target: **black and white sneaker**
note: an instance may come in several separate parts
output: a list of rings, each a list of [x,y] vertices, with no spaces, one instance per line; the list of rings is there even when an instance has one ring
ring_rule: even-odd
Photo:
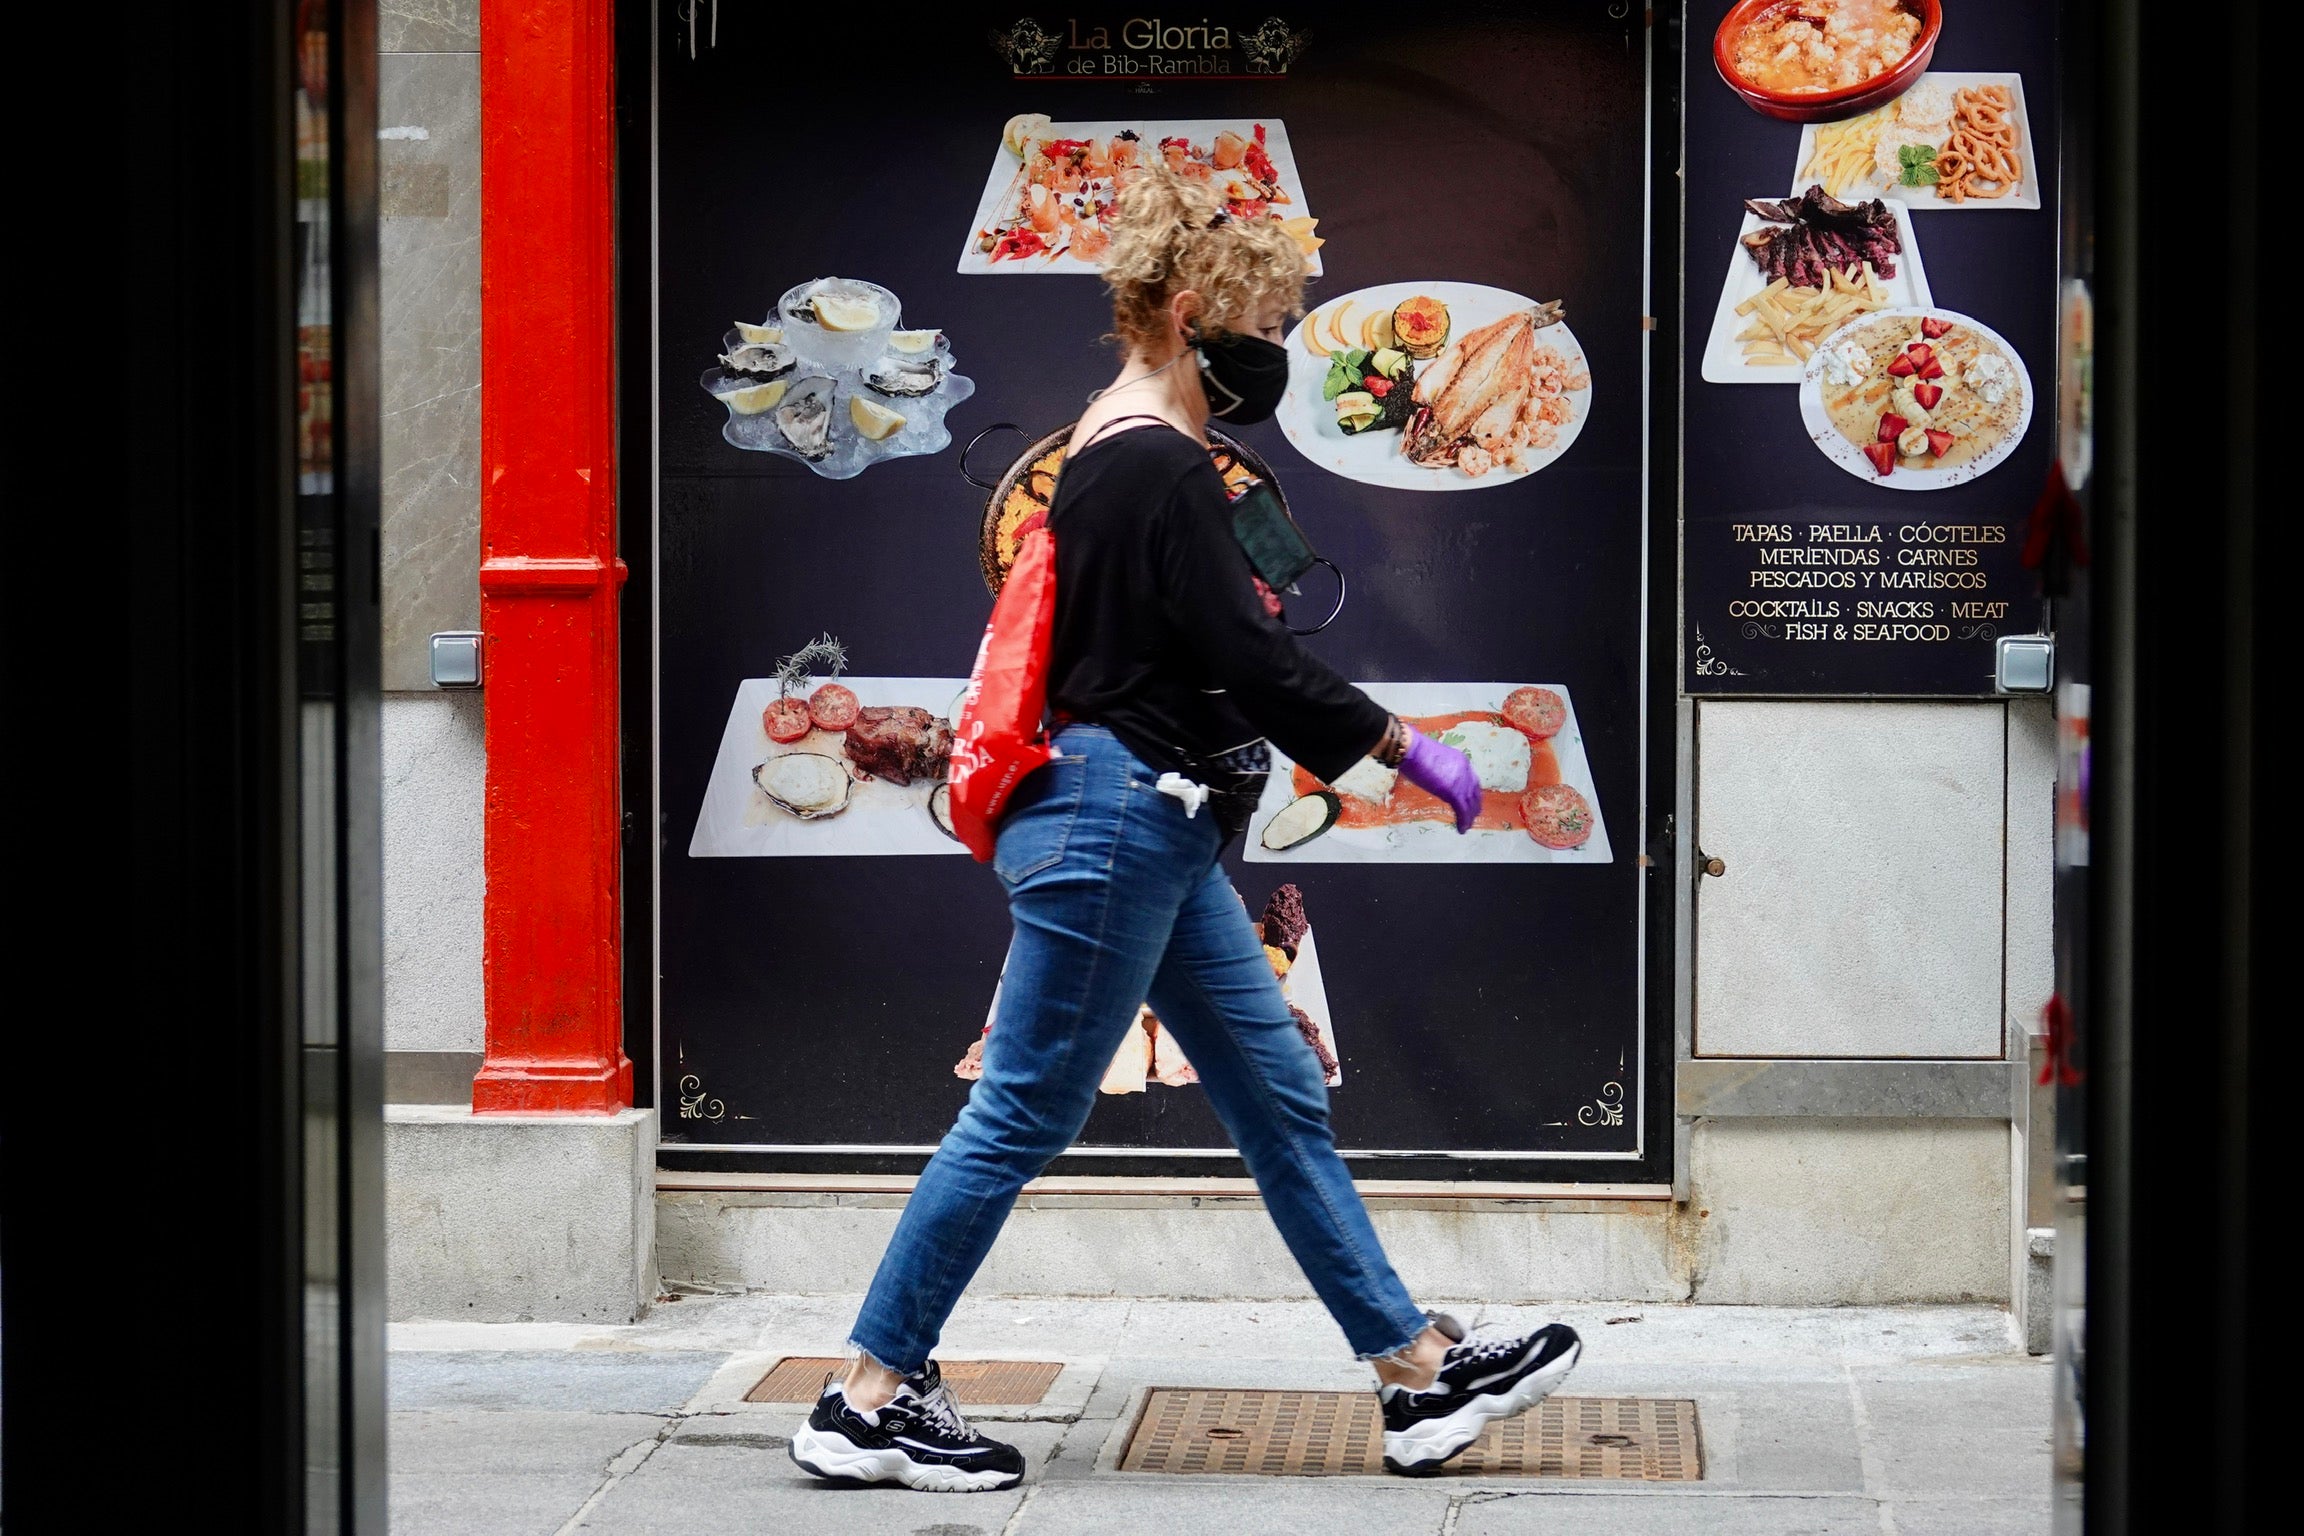
[[[806,1472],[836,1483],[859,1485],[894,1482],[916,1490],[935,1492],[988,1491],[1012,1487],[1024,1477],[1025,1459],[1015,1447],[990,1439],[971,1428],[960,1413],[933,1360],[923,1372],[907,1377],[890,1402],[873,1413],[851,1408],[837,1379],[829,1379],[806,1425],[792,1436],[790,1458]]]
[[[1525,1337],[1495,1336],[1469,1337],[1453,1318],[1433,1313],[1431,1322],[1452,1340],[1432,1386],[1417,1392],[1394,1384],[1379,1387],[1384,1424],[1384,1465],[1389,1472],[1410,1476],[1432,1475],[1470,1446],[1489,1422],[1521,1413],[1555,1390],[1574,1367],[1582,1351],[1579,1336],[1564,1324],[1550,1324]]]

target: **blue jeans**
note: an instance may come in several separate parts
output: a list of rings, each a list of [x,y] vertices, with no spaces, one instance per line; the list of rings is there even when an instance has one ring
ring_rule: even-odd
[[[1061,756],[1022,783],[999,830],[994,868],[1009,892],[1015,933],[980,1079],[907,1203],[854,1327],[851,1343],[885,1366],[908,1374],[924,1367],[952,1308],[994,1241],[1023,1185],[1072,1144],[1088,1117],[1104,1072],[1145,1001],[1180,1045],[1257,1184],[1285,1242],[1359,1356],[1368,1359],[1405,1349],[1427,1323],[1389,1264],[1332,1139],[1327,1089],[1316,1058],[1297,1031],[1252,922],[1217,862],[1221,836],[1209,811],[1188,819],[1182,802],[1155,790],[1156,775],[1104,727],[1071,725],[1055,738]]]

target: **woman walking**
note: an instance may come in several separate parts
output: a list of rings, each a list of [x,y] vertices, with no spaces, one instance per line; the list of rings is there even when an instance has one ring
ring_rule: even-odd
[[[1057,605],[1048,676],[1057,758],[1022,782],[999,829],[994,867],[1008,893],[1016,932],[978,1083],[908,1201],[850,1336],[856,1357],[790,1444],[794,1461],[819,1477],[959,1492],[1009,1487],[1024,1475],[1022,1455],[967,1425],[930,1358],[942,1325],[997,1236],[1021,1188],[1075,1140],[1107,1065],[1146,1002],[1191,1061],[1289,1248],[1356,1352],[1378,1376],[1387,1469],[1410,1476],[1438,1470],[1494,1419],[1521,1412],[1558,1386],[1581,1353],[1576,1334],[1558,1323],[1522,1337],[1470,1337],[1450,1319],[1420,1310],[1389,1265],[1332,1139],[1324,1075],[1296,1027],[1249,916],[1217,861],[1259,795],[1273,743],[1329,783],[1369,756],[1450,804],[1462,833],[1479,807],[1479,785],[1467,759],[1400,722],[1299,647],[1233,533],[1227,489],[1208,456],[1207,422],[1267,419],[1287,385],[1284,323],[1302,308],[1303,256],[1274,220],[1230,218],[1207,186],[1156,169],[1137,172],[1123,193],[1104,272],[1127,362],[1074,431],[1049,517],[1057,558]]]

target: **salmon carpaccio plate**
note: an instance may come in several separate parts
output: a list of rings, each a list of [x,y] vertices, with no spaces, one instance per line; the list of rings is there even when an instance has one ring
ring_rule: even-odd
[[[1572,709],[1560,688],[1533,685],[1395,685],[1372,685],[1370,692],[1423,734],[1466,754],[1481,783],[1481,807],[1468,834],[1457,836],[1452,811],[1442,800],[1368,758],[1328,783],[1304,766],[1292,764],[1276,799],[1287,806],[1315,796],[1332,802],[1332,823],[1324,833],[1282,832],[1293,824],[1276,820],[1271,790],[1260,818],[1270,835],[1250,856],[1325,859],[1396,858],[1411,861],[1510,860],[1606,862],[1609,858]],[[1465,702],[1468,693],[1484,695],[1482,707],[1433,710],[1434,701]],[[1317,824],[1308,811],[1293,826]]]
[[[1614,863],[1611,839],[1579,715],[1568,684],[1503,682],[1363,682],[1358,685],[1374,702],[1425,734],[1466,754],[1482,786],[1481,805],[1471,830],[1459,835],[1445,803],[1369,758],[1326,782],[1276,749],[1276,763],[1247,830],[1242,856],[1249,862],[1374,863]]]
[[[1507,771],[1511,765],[1508,731],[1526,743],[1526,767],[1517,784],[1492,785],[1490,772],[1482,772],[1482,807],[1473,830],[1528,830],[1521,803],[1527,791],[1561,784],[1560,767],[1549,740],[1530,738],[1515,730],[1502,714],[1492,711],[1463,711],[1450,714],[1404,718],[1420,732],[1463,750],[1476,747],[1475,768],[1484,768],[1483,756]],[[1397,776],[1385,776],[1383,799],[1369,798],[1355,790],[1376,788],[1377,775],[1360,776],[1365,763],[1334,785],[1325,784],[1300,764],[1291,769],[1296,794],[1334,788],[1343,798],[1337,826],[1349,829],[1399,825],[1421,821],[1452,822],[1453,811],[1437,797]]]

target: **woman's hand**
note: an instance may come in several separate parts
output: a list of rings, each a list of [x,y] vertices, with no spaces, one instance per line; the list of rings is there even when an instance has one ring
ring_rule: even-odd
[[[1465,754],[1428,737],[1403,723],[1409,742],[1400,764],[1400,774],[1452,807],[1458,834],[1468,833],[1481,807],[1481,790],[1474,768]]]

